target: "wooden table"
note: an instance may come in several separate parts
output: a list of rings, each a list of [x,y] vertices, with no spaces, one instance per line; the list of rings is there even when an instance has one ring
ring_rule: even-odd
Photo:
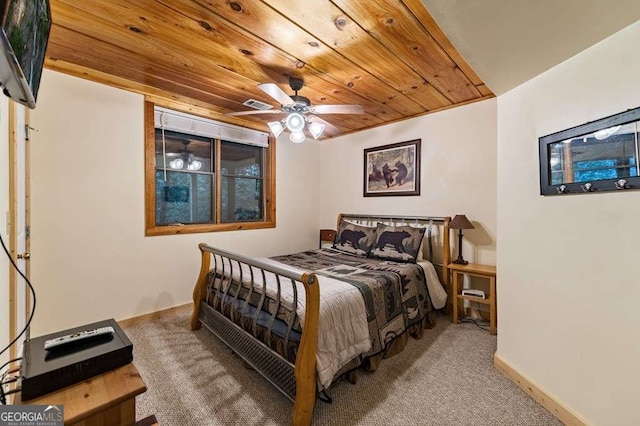
[[[475,302],[489,305],[490,311],[490,334],[495,335],[496,331],[496,267],[491,265],[483,265],[470,263],[465,265],[452,263],[447,266],[453,276],[452,289],[453,306],[452,323],[458,324],[458,310],[461,301],[466,299]],[[460,294],[461,288],[461,278],[463,275],[474,276],[489,279],[489,295],[488,299],[484,299],[471,296],[464,296]]]
[[[104,425],[135,425],[135,396],[147,391],[146,385],[132,362],[124,366],[111,371],[28,401],[16,401],[17,404],[64,405],[65,425],[79,425],[83,426]]]

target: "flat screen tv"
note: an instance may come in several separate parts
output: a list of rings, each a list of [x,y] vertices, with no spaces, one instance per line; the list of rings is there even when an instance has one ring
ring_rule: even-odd
[[[51,16],[49,0],[0,0],[0,5],[2,13],[0,32],[0,83],[6,96],[30,108],[35,108],[38,90],[40,82],[51,25]]]

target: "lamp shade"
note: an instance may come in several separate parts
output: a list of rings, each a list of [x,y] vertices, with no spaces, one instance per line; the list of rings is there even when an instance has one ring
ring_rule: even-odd
[[[302,131],[304,129],[305,121],[303,116],[299,113],[294,112],[288,115],[286,119],[286,125],[290,132]]]
[[[191,160],[187,165],[187,170],[191,171],[195,171],[200,170],[202,166],[202,162],[201,162],[197,160]]]
[[[609,128],[599,130],[594,133],[595,138],[598,140],[603,140],[616,133],[621,127],[621,125],[617,125]]]
[[[267,123],[271,131],[274,135],[277,138],[284,130],[284,128],[281,122],[277,121],[275,122],[269,122]]]
[[[450,228],[453,229],[474,229],[474,227],[472,223],[467,219],[465,215],[456,215],[453,219],[450,224]]]
[[[184,164],[184,162],[181,158],[177,158],[169,162],[169,164],[170,168],[175,169],[182,169]]]
[[[309,131],[315,139],[318,139],[322,134],[326,126],[322,123],[316,122],[310,122],[308,126]]]
[[[305,140],[305,136],[303,132],[301,131],[292,131],[290,135],[290,140],[294,143],[300,143],[304,141]]]

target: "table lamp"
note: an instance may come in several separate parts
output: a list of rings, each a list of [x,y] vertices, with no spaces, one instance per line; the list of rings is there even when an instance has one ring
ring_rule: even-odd
[[[473,229],[474,227],[472,223],[467,219],[465,215],[456,215],[453,219],[450,224],[450,229],[459,229],[458,236],[458,258],[451,263],[467,265],[468,261],[464,260],[462,256],[462,235],[463,237],[462,229]]]

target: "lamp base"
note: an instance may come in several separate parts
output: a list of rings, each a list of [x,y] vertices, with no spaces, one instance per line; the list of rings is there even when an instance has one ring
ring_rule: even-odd
[[[462,229],[459,229],[458,236],[458,255],[457,259],[453,260],[452,263],[466,265],[468,264],[468,261],[464,260],[462,256],[462,239],[463,235],[462,233]]]

